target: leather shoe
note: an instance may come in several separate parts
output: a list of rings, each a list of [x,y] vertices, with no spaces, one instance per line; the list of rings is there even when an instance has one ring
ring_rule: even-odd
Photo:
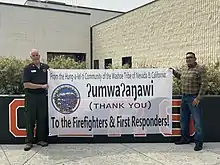
[[[36,144],[39,145],[43,147],[49,146],[48,145],[48,143],[44,141],[41,141]]]
[[[199,151],[203,149],[203,148],[202,144],[196,144],[194,148],[194,151]]]
[[[176,145],[189,144],[190,144],[190,141],[188,140],[186,140],[182,138],[181,137],[180,141],[175,142]]]
[[[24,148],[24,151],[29,151],[33,146],[33,144],[31,143],[27,143]]]

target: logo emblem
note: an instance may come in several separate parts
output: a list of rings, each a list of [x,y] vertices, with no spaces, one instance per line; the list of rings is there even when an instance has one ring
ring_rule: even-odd
[[[80,94],[78,90],[72,85],[68,84],[63,84],[57,87],[56,87],[52,94],[52,98],[51,96],[53,106],[57,111],[63,114],[70,114],[74,112],[78,109],[80,102]]]

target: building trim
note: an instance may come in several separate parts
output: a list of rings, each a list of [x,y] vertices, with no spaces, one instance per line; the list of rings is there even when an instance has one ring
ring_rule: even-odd
[[[47,4],[59,5],[60,6],[72,7],[86,9],[96,10],[109,12],[120,13],[126,13],[122,11],[111,10],[98,8],[87,7],[83,6],[71,5],[64,3],[60,2],[46,1],[48,2],[44,1],[32,0],[26,0],[26,2],[24,4],[25,6],[28,1],[31,2],[35,2]]]
[[[49,51],[46,53],[52,53],[65,54],[70,54],[79,53],[88,54],[85,52],[81,52],[67,51],[61,51],[63,52],[57,51]]]
[[[24,5],[16,4],[8,3],[0,2],[0,5],[11,6],[19,7],[28,8],[37,9],[51,11],[62,12],[69,13],[78,14],[87,15],[91,15],[90,13],[82,12],[72,11],[57,9],[48,8],[42,7],[32,6]]]
[[[90,26],[90,69],[93,69],[93,41],[92,43],[93,40],[92,29]]]
[[[118,15],[116,16],[101,22],[96,24],[92,26],[92,28],[101,24],[105,23],[109,21],[117,18],[132,12],[139,9],[151,4],[156,2],[160,0],[155,0],[153,1],[152,1],[148,3],[145,4],[133,9],[128,11],[129,12],[122,13],[124,14]]]

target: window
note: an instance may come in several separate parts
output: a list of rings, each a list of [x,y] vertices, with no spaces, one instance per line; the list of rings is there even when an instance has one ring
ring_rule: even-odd
[[[99,69],[99,60],[94,60],[94,69]]]
[[[112,59],[105,59],[105,69],[109,69],[110,66],[111,68],[112,63]]]
[[[53,58],[57,57],[62,56],[65,58],[71,58],[75,60],[77,62],[85,62],[86,60],[86,54],[84,53],[74,53],[58,52],[48,52],[47,55],[47,61],[50,62]]]
[[[130,69],[132,66],[132,57],[130,56],[128,57],[122,57],[122,66],[127,65],[128,65]]]

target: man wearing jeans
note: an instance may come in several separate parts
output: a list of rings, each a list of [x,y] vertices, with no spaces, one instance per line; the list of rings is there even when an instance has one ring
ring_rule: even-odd
[[[199,105],[201,98],[205,93],[206,92],[207,84],[206,72],[205,67],[198,64],[197,65],[195,53],[191,52],[187,52],[189,53],[186,53],[186,60],[187,66],[180,72],[177,71],[173,69],[173,73],[175,77],[181,80],[182,98],[182,100],[180,114],[181,137],[180,141],[179,141],[174,144],[189,144],[190,142],[189,128],[190,116],[190,112],[192,115],[192,117],[194,121],[195,131],[195,146],[194,150],[197,151],[202,150],[203,146],[203,139],[202,118],[202,114]]]

